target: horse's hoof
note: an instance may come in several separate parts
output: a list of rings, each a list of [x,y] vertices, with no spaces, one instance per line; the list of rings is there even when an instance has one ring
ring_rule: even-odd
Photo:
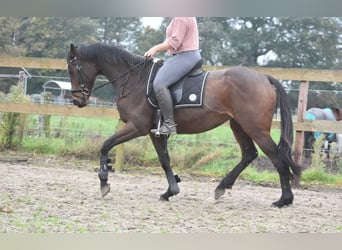
[[[167,197],[163,194],[162,196],[161,194],[159,200],[162,201],[169,201],[169,198]]]
[[[285,201],[284,199],[280,199],[277,201],[272,203],[273,206],[280,208],[284,206],[287,206],[292,204],[292,201]]]
[[[101,186],[101,191],[102,197],[105,197],[110,191],[110,184],[106,184],[103,186]]]
[[[223,188],[216,188],[215,193],[215,200],[217,200],[225,193],[225,189]]]

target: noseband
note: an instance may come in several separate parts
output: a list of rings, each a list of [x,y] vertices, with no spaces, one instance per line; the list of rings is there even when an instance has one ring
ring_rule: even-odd
[[[81,72],[82,67],[77,57],[75,56],[73,59],[69,60],[67,59],[68,66],[69,65],[73,63],[77,64],[76,65],[76,67],[79,77],[79,85],[80,87],[75,89],[71,89],[71,92],[74,97],[75,92],[76,93],[79,93],[79,91],[82,95],[82,97],[76,96],[76,97],[80,98],[84,101],[86,100],[89,95],[90,97],[91,92],[88,87],[85,83],[83,79],[82,70]]]

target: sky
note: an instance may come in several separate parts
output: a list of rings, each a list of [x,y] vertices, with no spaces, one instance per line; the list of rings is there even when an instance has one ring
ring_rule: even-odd
[[[163,17],[142,17],[142,21],[144,25],[145,26],[149,26],[155,29],[159,28],[160,25],[163,19]]]

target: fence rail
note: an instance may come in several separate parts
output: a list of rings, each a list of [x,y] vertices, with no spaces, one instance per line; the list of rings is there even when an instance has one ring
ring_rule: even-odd
[[[29,114],[53,115],[64,116],[94,117],[119,119],[119,113],[115,107],[95,107],[89,106],[85,108],[79,108],[73,105],[40,104],[30,103],[0,103],[0,112],[9,112]],[[315,131],[335,133],[342,133],[342,122],[337,122],[318,120],[305,120],[301,122],[294,121],[294,129],[298,131]],[[280,121],[274,120],[272,124],[272,129],[280,129]]]
[[[249,67],[251,68],[264,73],[269,74],[279,79],[284,80],[312,81],[329,82],[335,82],[339,83],[342,82],[342,70],[327,70],[309,69],[287,68],[280,68],[258,67]],[[32,68],[45,69],[66,70],[66,59],[39,58],[31,57],[16,57],[0,56],[0,67],[17,67]],[[204,66],[204,70],[217,70],[226,69],[232,67],[222,66]]]
[[[119,113],[115,107],[96,107],[88,106],[85,108],[79,108],[73,105],[66,105],[46,104],[24,103],[0,103],[0,112],[10,112],[28,114],[54,115],[63,116],[69,116],[90,117],[113,118],[119,118]]]

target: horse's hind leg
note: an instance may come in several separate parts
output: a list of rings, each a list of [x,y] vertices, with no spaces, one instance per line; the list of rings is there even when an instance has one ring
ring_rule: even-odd
[[[278,147],[272,139],[270,135],[260,136],[255,139],[256,142],[264,153],[268,156],[279,173],[282,192],[281,198],[277,201],[273,203],[273,205],[279,207],[279,208],[283,206],[292,204],[293,200],[293,194],[291,188],[290,182],[291,176],[290,168],[281,155],[281,153]]]
[[[240,162],[235,166],[233,170],[228,173],[221,181],[217,187],[215,191],[215,199],[217,199],[225,193],[225,189],[232,188],[233,185],[236,179],[239,175],[249,164],[251,162],[257,157],[257,150],[251,138],[244,132],[240,126],[235,120],[230,120],[230,126],[233,132],[236,139],[240,146],[242,154],[242,158]]]
[[[152,141],[158,155],[159,160],[166,175],[166,176],[169,186],[166,192],[160,196],[160,200],[162,200],[169,201],[169,197],[170,197],[179,193],[179,188],[177,182],[179,182],[179,179],[175,177],[170,165],[170,159],[167,148],[167,140],[168,140],[167,136],[163,136],[157,137],[156,138],[154,134],[150,134],[150,137]]]

